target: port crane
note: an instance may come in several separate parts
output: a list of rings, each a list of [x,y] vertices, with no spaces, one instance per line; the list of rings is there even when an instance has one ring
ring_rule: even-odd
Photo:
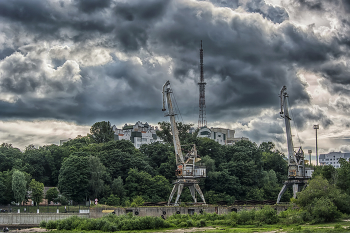
[[[206,204],[204,196],[200,188],[198,178],[206,178],[206,166],[201,166],[196,164],[200,159],[197,154],[196,145],[192,145],[191,151],[184,156],[183,156],[180,143],[178,130],[177,129],[175,119],[175,115],[171,98],[172,89],[171,89],[169,80],[163,85],[163,106],[162,111],[166,111],[166,103],[168,108],[168,112],[164,115],[170,117],[170,120],[173,138],[174,148],[175,148],[176,164],[177,168],[175,172],[177,179],[173,183],[174,185],[168,200],[168,205],[170,205],[174,195],[177,191],[176,199],[174,205],[179,205],[178,202],[184,186],[189,187],[191,195],[195,203],[197,203],[196,194],[196,190],[201,198],[203,202],[201,203]]]
[[[311,177],[311,173],[312,173],[311,169],[305,167],[304,158],[304,153],[301,146],[298,149],[298,151],[294,151],[293,141],[292,138],[290,122],[291,120],[288,109],[288,95],[286,91],[287,90],[286,86],[283,86],[279,95],[280,99],[280,103],[281,109],[280,113],[281,117],[285,119],[285,124],[287,137],[288,153],[288,180],[285,181],[283,186],[279,194],[277,199],[277,203],[279,203],[282,196],[289,186],[293,186],[293,197],[296,198],[296,195],[300,190],[307,182]]]

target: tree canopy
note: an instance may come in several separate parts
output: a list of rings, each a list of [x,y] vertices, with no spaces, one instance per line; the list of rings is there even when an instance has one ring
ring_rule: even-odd
[[[20,203],[25,200],[26,194],[27,189],[26,188],[27,181],[26,181],[24,173],[17,170],[15,170],[12,175],[12,190],[14,194],[14,197],[17,203]]]
[[[94,142],[99,143],[103,143],[108,142],[112,140],[114,140],[114,133],[111,126],[110,122],[102,121],[100,122],[98,122],[94,123],[90,129],[90,137]]]
[[[137,199],[155,202],[168,200],[172,185],[172,181],[176,178],[175,173],[176,167],[170,124],[166,122],[160,123],[161,131],[160,135],[166,141],[142,145],[138,150],[129,140],[115,140],[111,137],[113,133],[109,122],[95,122],[91,129],[91,135],[87,137],[78,137],[59,146],[55,145],[47,145],[37,148],[30,144],[23,152],[7,144],[0,145],[0,160],[7,164],[0,173],[0,204],[8,204],[15,199],[14,194],[19,190],[18,185],[13,177],[13,173],[23,172],[25,178],[21,190],[25,193],[33,180],[46,186],[57,187],[61,194],[60,198],[80,202],[90,199],[98,198],[101,203],[111,203],[121,205],[127,205]],[[231,203],[235,200],[246,200],[250,199],[263,200],[275,200],[282,185],[282,181],[287,177],[287,163],[282,153],[275,149],[274,144],[269,142],[258,145],[252,142],[245,140],[229,146],[222,145],[208,138],[199,138],[194,134],[189,134],[188,131],[192,125],[178,123],[183,152],[189,149],[184,144],[196,144],[200,161],[207,165],[207,177],[199,182],[208,204],[214,204],[218,201],[225,200]],[[191,193],[185,188],[180,201],[192,201]],[[50,191],[46,196],[50,201],[58,197]],[[341,176],[344,184],[339,183],[341,187],[346,187],[346,172]],[[283,198],[287,200],[292,196],[288,192]],[[23,195],[18,199],[23,201]]]
[[[44,192],[44,184],[35,180],[36,179],[32,179],[29,185],[29,190],[31,191],[31,195],[32,199],[36,204],[37,206],[42,200],[44,195],[43,190]]]

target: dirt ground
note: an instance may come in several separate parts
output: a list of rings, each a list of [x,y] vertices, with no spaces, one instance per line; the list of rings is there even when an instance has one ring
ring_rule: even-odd
[[[12,229],[8,232],[10,233],[15,232],[46,232],[47,230],[48,229],[40,228],[29,228],[25,229],[20,229],[22,230],[16,229]]]

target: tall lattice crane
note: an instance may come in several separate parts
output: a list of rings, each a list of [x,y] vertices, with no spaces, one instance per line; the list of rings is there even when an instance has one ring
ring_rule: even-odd
[[[176,163],[177,168],[175,172],[177,179],[173,182],[174,186],[168,200],[168,205],[170,205],[173,197],[177,190],[177,196],[174,205],[178,205],[178,202],[184,186],[188,186],[194,201],[194,203],[197,203],[196,194],[196,190],[201,198],[204,204],[205,204],[204,196],[198,184],[199,180],[197,179],[206,177],[206,170],[205,166],[200,166],[196,164],[200,159],[197,154],[196,146],[192,145],[190,152],[183,156],[180,143],[178,130],[177,129],[175,119],[175,114],[172,103],[171,96],[172,91],[170,87],[170,83],[168,80],[163,87],[163,107],[162,111],[166,111],[166,102],[168,106],[168,113],[164,116],[169,116],[171,124],[174,145],[175,149]]]
[[[277,200],[278,204],[282,196],[286,190],[289,186],[293,186],[293,197],[296,198],[296,193],[300,190],[301,186],[306,184],[307,180],[311,178],[311,170],[305,168],[304,159],[304,153],[301,147],[299,147],[298,151],[294,151],[293,141],[292,138],[290,122],[291,120],[288,109],[288,95],[286,91],[286,86],[283,86],[280,93],[281,109],[280,115],[285,121],[286,133],[287,137],[288,153],[288,180],[284,182],[284,184],[279,194]]]

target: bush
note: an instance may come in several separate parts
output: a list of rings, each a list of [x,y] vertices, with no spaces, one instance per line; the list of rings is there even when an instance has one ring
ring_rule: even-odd
[[[194,222],[190,219],[191,220],[187,220],[187,227],[193,227],[194,226]]]
[[[322,197],[318,199],[317,198],[312,202],[312,206],[310,209],[310,211],[315,223],[326,222],[330,222],[340,217],[341,213],[337,210],[337,208],[329,198],[325,197]]]
[[[46,228],[46,223],[47,225],[46,221],[41,221],[39,225],[39,227],[44,228]]]
[[[243,225],[249,224],[253,224],[255,217],[255,212],[257,211],[253,210],[249,211],[245,210],[238,212],[238,216],[237,223]]]
[[[180,222],[177,226],[181,228],[186,227],[187,227],[187,222]]]
[[[270,206],[264,206],[264,208],[258,211],[256,211],[255,216],[255,220],[262,223],[269,224],[274,224],[278,222],[278,220],[277,211],[275,210]]]
[[[46,225],[46,229],[56,229],[57,227],[57,221],[49,220]]]

